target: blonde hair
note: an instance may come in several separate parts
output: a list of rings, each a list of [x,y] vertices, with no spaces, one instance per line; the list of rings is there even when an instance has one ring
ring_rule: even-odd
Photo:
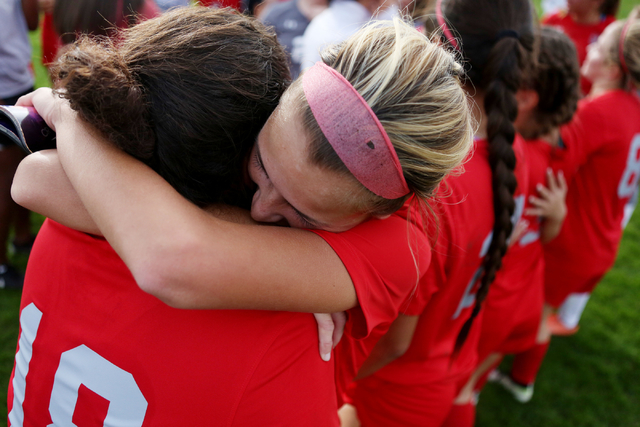
[[[474,127],[471,111],[471,102],[462,86],[463,68],[452,55],[428,39],[403,20],[396,18],[391,25],[378,23],[368,25],[344,42],[326,49],[321,54],[323,62],[336,70],[346,78],[367,102],[382,124],[396,150],[411,194],[398,199],[388,200],[374,194],[361,185],[362,191],[350,198],[349,203],[355,203],[361,211],[379,215],[392,213],[399,209],[412,193],[427,208],[427,202],[444,177],[463,162],[472,146]],[[302,115],[303,124],[310,138],[309,155],[312,163],[354,178],[339,158],[319,128],[303,93],[301,79],[297,80],[285,94],[285,98],[292,97]]]

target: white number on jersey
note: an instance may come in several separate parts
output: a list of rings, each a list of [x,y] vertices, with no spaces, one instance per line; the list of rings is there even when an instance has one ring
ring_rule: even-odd
[[[627,161],[627,164],[618,188],[618,197],[622,199],[627,198],[631,198],[634,194],[638,185],[638,181],[640,178],[640,134],[636,134],[632,140],[629,150]]]
[[[453,319],[457,318],[465,308],[472,307],[475,302],[476,294],[472,292],[477,282],[481,277],[485,267],[482,264],[476,271],[472,277],[466,288],[462,298],[452,318]],[[525,195],[521,195],[514,198],[515,206],[514,212],[511,218],[512,226],[515,227],[515,225],[521,218],[524,210],[525,200]],[[479,257],[482,258],[486,256],[493,236],[493,232],[490,232],[483,242]]]
[[[125,426],[134,427],[142,426],[148,405],[133,376],[84,345],[75,348],[62,353],[59,366],[55,374],[53,387],[49,404],[49,411],[53,422],[48,427],[73,426],[72,418],[76,408],[79,387],[83,385],[109,402],[108,411],[104,421],[104,426],[117,427]],[[16,365],[13,383],[14,399],[9,419],[11,427],[22,427],[24,420],[23,404],[27,386],[26,379],[33,352],[33,346],[43,313],[32,303],[23,309],[20,319],[22,331],[19,341],[19,350],[16,356]]]
[[[453,319],[458,318],[461,313],[465,308],[472,307],[475,302],[476,294],[471,292],[474,288],[476,283],[480,278],[485,268],[481,265],[476,271],[467,286],[460,302],[457,309],[452,318]],[[493,232],[490,232],[487,236],[483,242],[479,256],[482,259],[487,253],[493,236]]]

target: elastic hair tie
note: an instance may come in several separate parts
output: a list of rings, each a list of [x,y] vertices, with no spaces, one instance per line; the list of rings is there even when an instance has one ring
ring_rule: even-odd
[[[514,30],[508,29],[506,30],[502,30],[498,33],[496,37],[496,41],[505,38],[512,38],[519,39],[520,37],[519,33]]]
[[[629,74],[629,70],[625,60],[623,51],[624,47],[624,40],[632,22],[632,19],[629,18],[624,25],[620,35],[619,44],[619,57],[620,65],[624,74]]]
[[[337,71],[322,62],[318,62],[303,74],[303,90],[314,117],[323,133],[341,160],[358,181],[375,194],[386,199],[395,199],[405,196],[410,192],[402,172],[402,168],[396,152],[386,132],[376,116],[367,103],[351,84]]]
[[[436,5],[436,15],[437,21],[439,25],[442,29],[444,35],[449,42],[456,50],[460,51],[460,48],[457,42],[449,28],[444,18],[442,10],[442,0],[437,0]]]

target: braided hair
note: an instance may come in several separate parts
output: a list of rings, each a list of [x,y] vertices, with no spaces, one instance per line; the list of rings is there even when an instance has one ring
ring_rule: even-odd
[[[534,10],[529,0],[444,0],[439,4],[441,12],[456,37],[455,41],[448,39],[443,31],[441,37],[443,42],[459,49],[465,63],[469,83],[484,94],[485,119],[489,146],[489,161],[492,173],[493,204],[495,217],[490,246],[483,262],[483,271],[472,314],[462,327],[456,342],[455,353],[460,349],[500,267],[508,246],[508,240],[513,228],[512,219],[515,209],[514,195],[517,185],[515,174],[516,158],[513,146],[516,133],[513,123],[517,115],[517,103],[515,95],[523,80],[524,71],[530,68],[533,63],[535,39]],[[434,27],[433,17],[426,24],[427,28]]]

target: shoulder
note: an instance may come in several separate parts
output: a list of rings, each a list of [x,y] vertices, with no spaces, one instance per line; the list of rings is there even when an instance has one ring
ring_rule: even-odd
[[[313,231],[324,239],[336,250],[340,252],[356,254],[357,253],[366,256],[373,266],[387,266],[393,258],[400,259],[406,255],[410,255],[409,239],[419,242],[422,247],[428,246],[428,240],[420,219],[420,212],[416,209],[405,206],[401,210],[395,213],[388,218],[383,220],[372,219],[349,230],[341,233],[334,233],[318,230]]]

